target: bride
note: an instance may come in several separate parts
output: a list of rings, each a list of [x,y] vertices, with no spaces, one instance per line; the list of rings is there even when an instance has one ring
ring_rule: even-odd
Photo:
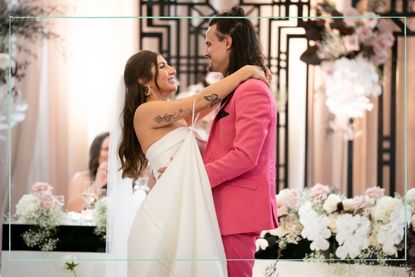
[[[193,129],[196,113],[203,117],[213,109],[242,82],[250,78],[257,78],[267,82],[263,70],[256,66],[246,66],[216,83],[204,89],[196,95],[178,100],[168,101],[177,88],[174,68],[168,65],[163,56],[144,49],[128,59],[124,70],[125,100],[121,116],[121,137],[118,150],[123,178],[137,179],[148,164],[158,181],[133,216],[128,236],[128,276],[227,276],[226,259],[217,221],[209,182],[197,144]],[[158,173],[160,168],[167,168],[161,177]],[[126,186],[125,182],[116,186]],[[128,216],[119,213],[118,217]]]

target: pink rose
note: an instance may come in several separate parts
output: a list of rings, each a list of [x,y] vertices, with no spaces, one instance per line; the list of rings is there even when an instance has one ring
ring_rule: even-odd
[[[353,208],[355,212],[359,211],[360,210],[364,212],[362,213],[367,215],[370,213],[369,210],[369,208],[375,203],[371,203],[372,200],[367,196],[357,196],[353,198]]]
[[[45,193],[38,196],[41,202],[43,207],[47,208],[47,209],[56,207],[57,203],[58,203],[56,199],[52,194]]]
[[[359,39],[359,41],[366,45],[372,45],[372,40],[374,39],[375,35],[373,31],[373,30],[366,26],[362,25],[363,26],[359,26],[356,30],[356,33]]]
[[[385,19],[381,19],[379,20],[378,21],[377,26],[379,30],[379,32],[383,33],[386,32],[392,32],[392,26],[390,20]]]
[[[376,65],[384,64],[387,60],[389,56],[387,51],[385,48],[376,46],[373,47],[374,52],[374,56],[372,58],[373,63]]]
[[[346,199],[342,201],[343,210],[347,212],[354,212],[354,200],[352,199]]]
[[[381,198],[384,196],[384,189],[379,187],[371,187],[373,188],[369,188],[365,191],[365,195],[376,200],[377,200]]]
[[[382,42],[384,46],[388,48],[392,47],[395,39],[392,33],[390,32],[384,32],[379,35],[377,41],[376,39],[376,43],[378,43]]]
[[[327,186],[318,183],[315,185],[310,189],[311,195],[312,198],[317,201],[324,201],[327,197],[330,192],[330,188]]]
[[[282,189],[277,196],[277,201],[281,204],[287,206],[287,208],[291,209],[296,207],[299,196],[299,192],[297,190],[289,189]]]
[[[53,187],[46,183],[38,182],[32,185],[32,193],[35,195],[44,194],[44,193],[48,194],[52,194],[52,191]]]

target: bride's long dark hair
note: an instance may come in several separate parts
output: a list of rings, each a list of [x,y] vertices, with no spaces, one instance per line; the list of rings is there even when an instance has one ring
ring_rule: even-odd
[[[129,58],[125,66],[124,75],[124,79],[126,90],[124,106],[121,115],[121,130],[122,128],[121,140],[118,149],[118,154],[121,161],[122,178],[128,177],[133,179],[137,179],[146,167],[148,162],[136,135],[134,128],[134,115],[137,108],[142,104],[146,102],[146,94],[147,88],[138,82],[146,83],[152,80],[153,76],[151,70],[154,65],[155,69],[155,74],[154,76],[156,87],[158,87],[157,80],[158,73],[157,56],[160,54],[146,50],[142,50]]]

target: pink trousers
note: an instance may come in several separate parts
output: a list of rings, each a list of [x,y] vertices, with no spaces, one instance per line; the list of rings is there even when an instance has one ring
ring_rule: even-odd
[[[228,277],[252,277],[252,273],[254,264],[255,246],[255,242],[258,237],[258,233],[242,233],[240,234],[234,234],[230,235],[222,236],[222,240],[224,245],[225,252],[227,259],[227,263]]]

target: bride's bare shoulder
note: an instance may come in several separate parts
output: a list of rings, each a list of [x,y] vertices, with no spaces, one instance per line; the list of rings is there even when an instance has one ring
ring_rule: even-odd
[[[158,109],[156,108],[163,104],[164,101],[150,101],[142,104],[136,108],[135,114],[141,114],[145,113],[146,114],[152,111],[154,111]]]

